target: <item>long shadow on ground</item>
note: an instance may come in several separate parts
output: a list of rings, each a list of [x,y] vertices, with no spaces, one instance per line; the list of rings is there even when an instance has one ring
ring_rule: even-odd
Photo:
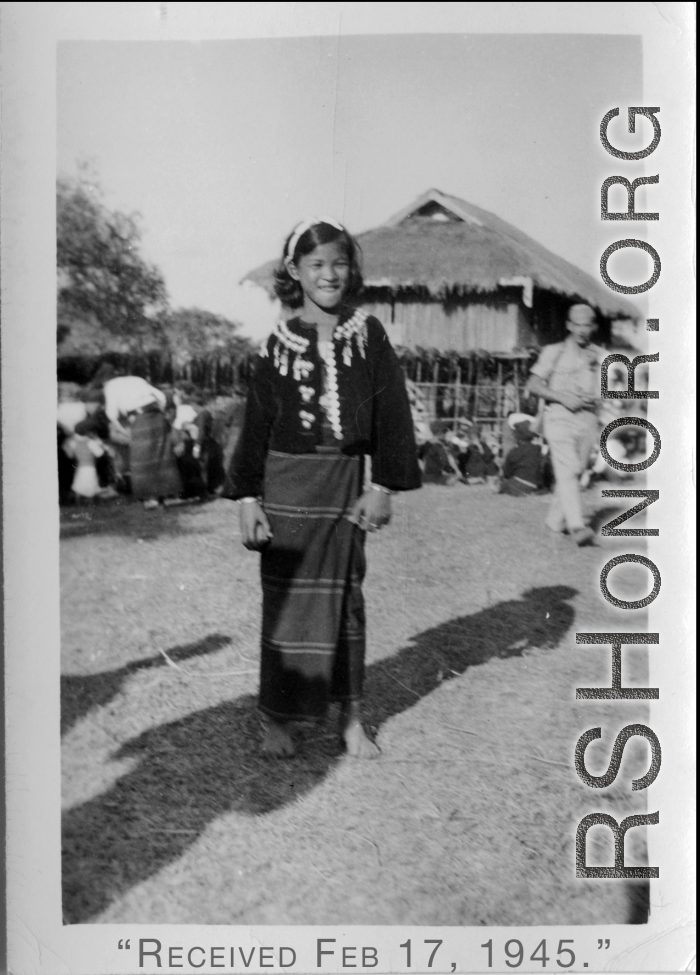
[[[320,783],[341,757],[337,743],[318,734],[294,760],[273,763],[259,755],[260,729],[255,697],[247,695],[146,732],[123,746],[114,758],[138,758],[138,765],[100,796],[68,811],[64,817],[63,905],[65,923],[83,923],[103,911],[111,902],[181,856],[210,823],[230,810],[258,816],[281,807]],[[470,616],[459,617],[418,634],[395,655],[368,667],[365,704],[368,722],[376,727],[412,706],[443,683],[492,658],[519,656],[529,647],[555,648],[573,623],[575,613],[568,602],[577,592],[566,585],[527,590],[520,599],[500,603]]]
[[[123,667],[110,671],[87,675],[61,675],[61,736],[65,735],[75,724],[95,708],[108,704],[120,691],[126,679],[138,671],[164,666],[168,663],[162,653],[151,657],[133,661]],[[231,637],[215,633],[193,643],[175,646],[167,649],[166,654],[175,662],[185,660],[217,651],[231,642]]]

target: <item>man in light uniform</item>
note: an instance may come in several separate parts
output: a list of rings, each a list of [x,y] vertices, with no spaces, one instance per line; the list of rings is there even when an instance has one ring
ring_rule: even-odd
[[[567,529],[578,546],[592,544],[595,534],[584,522],[581,502],[579,480],[599,439],[599,426],[595,411],[600,395],[600,363],[604,355],[601,349],[591,345],[591,339],[596,329],[595,312],[589,305],[573,304],[568,311],[566,326],[569,334],[563,342],[551,344],[543,348],[528,381],[528,390],[545,400],[544,434],[550,448],[556,483],[552,503],[546,522],[551,531],[561,532]]]

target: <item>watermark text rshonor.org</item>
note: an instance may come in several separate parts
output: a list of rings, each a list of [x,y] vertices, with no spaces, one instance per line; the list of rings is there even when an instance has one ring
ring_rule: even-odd
[[[625,835],[632,827],[659,824],[658,812],[629,816],[620,822],[607,813],[593,812],[583,817],[576,829],[576,877],[581,878],[619,879],[624,878],[659,878],[659,867],[625,867]],[[601,571],[599,583],[604,599],[621,612],[645,608],[658,597],[662,576],[653,560],[634,553],[618,554],[608,561]],[[630,415],[615,419],[602,430],[600,441],[601,451],[607,464],[620,472],[632,473],[646,470],[656,463],[661,453],[661,438],[658,429],[643,416]],[[641,294],[654,287],[661,275],[661,259],[656,249],[645,241],[625,237],[608,246],[600,258],[600,273],[605,284],[614,291],[624,294]],[[577,687],[576,699],[603,701],[659,700],[659,687],[622,687],[622,653],[625,646],[644,644],[650,646],[659,644],[659,634],[644,632],[580,632],[576,634],[576,644],[610,646],[612,656],[612,679],[610,687]],[[648,725],[634,723],[623,726],[612,745],[608,769],[603,775],[594,776],[586,769],[585,754],[589,742],[602,738],[601,727],[588,729],[579,739],[575,748],[574,765],[579,778],[590,788],[607,788],[618,776],[626,741],[635,736],[646,738],[651,747],[651,761],[645,776],[632,780],[631,791],[645,790],[656,780],[661,766],[661,745],[657,736]],[[659,362],[659,352],[630,358],[621,354],[609,355],[601,364],[601,395],[603,399],[647,400],[660,398],[658,390],[636,390],[635,369],[643,363]],[[635,194],[638,186],[660,183],[657,175],[630,180],[625,175],[613,175],[605,179],[601,187],[601,220],[659,221],[659,212],[638,212],[635,207]],[[653,154],[661,140],[661,126],[657,117],[661,107],[628,107],[628,130],[634,134],[638,117],[646,118],[653,128],[652,139],[643,151],[627,152],[615,147],[608,138],[608,125],[619,113],[619,108],[611,109],[600,122],[601,144],[609,154],[624,162],[637,161]],[[602,527],[601,534],[608,537],[659,536],[659,530],[654,528],[619,528],[630,518],[658,500],[661,492],[653,489],[603,490],[605,498],[636,498],[640,501]],[[638,463],[626,463],[613,459],[607,448],[608,439],[615,428],[636,425],[651,434],[654,448],[648,458]],[[614,252],[628,248],[637,248],[648,254],[654,263],[651,275],[642,283],[627,285],[614,281],[608,270],[608,261]],[[612,592],[610,578],[614,568],[627,563],[644,565],[651,572],[652,586],[647,596],[634,600],[620,599]],[[586,865],[586,834],[593,825],[606,825],[611,829],[614,840],[614,862],[613,866],[595,867]],[[627,369],[627,389],[616,391],[608,390],[608,369],[612,363],[622,363]],[[627,190],[627,209],[620,212],[609,212],[608,195],[611,187],[618,184]],[[648,318],[646,326],[649,332],[659,332],[659,318]]]

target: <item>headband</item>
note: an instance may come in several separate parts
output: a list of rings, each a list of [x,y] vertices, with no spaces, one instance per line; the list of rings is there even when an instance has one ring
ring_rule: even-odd
[[[314,218],[306,219],[298,224],[293,231],[286,249],[286,260],[292,260],[301,236],[314,226],[321,224],[327,224],[341,231],[345,231],[345,228],[338,222],[331,218]]]

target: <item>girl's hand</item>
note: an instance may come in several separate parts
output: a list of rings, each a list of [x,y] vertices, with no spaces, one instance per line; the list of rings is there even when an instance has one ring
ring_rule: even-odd
[[[371,489],[356,500],[348,519],[365,531],[372,532],[379,529],[390,522],[391,516],[391,505],[390,496],[384,492]]]
[[[247,550],[258,551],[262,550],[272,537],[272,533],[269,521],[260,503],[256,501],[240,503],[240,526],[242,543]]]

